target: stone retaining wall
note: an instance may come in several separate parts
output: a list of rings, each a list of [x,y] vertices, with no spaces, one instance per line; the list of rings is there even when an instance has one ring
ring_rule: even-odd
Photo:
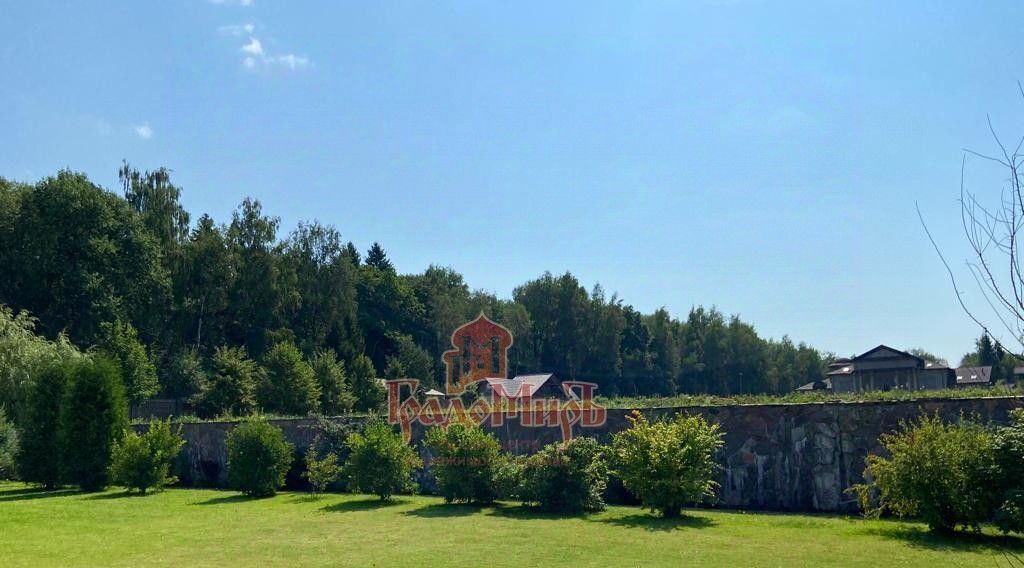
[[[856,509],[855,500],[844,492],[850,485],[861,482],[866,454],[879,452],[878,435],[895,430],[900,422],[925,413],[936,413],[949,420],[965,415],[1000,424],[1006,422],[1010,409],[1024,407],[1024,397],[998,397],[977,399],[807,404],[746,405],[650,409],[644,411],[649,417],[668,416],[678,412],[702,414],[708,420],[719,424],[725,434],[725,445],[721,453],[720,507],[785,511],[850,512]],[[182,432],[187,441],[178,471],[183,483],[195,485],[223,485],[226,481],[226,436],[235,423],[184,423]],[[528,428],[507,417],[503,426],[491,429],[508,451],[529,454],[545,444],[561,439],[558,428]],[[312,419],[273,420],[302,452],[317,435],[317,421]],[[606,443],[611,433],[626,427],[629,410],[609,410],[606,426],[594,429],[574,428],[574,435],[590,435]],[[418,444],[423,434],[422,428],[413,428],[413,442]]]

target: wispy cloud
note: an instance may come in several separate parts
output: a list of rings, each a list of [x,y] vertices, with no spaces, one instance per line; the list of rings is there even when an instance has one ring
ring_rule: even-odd
[[[311,66],[312,62],[308,56],[291,53],[276,54],[268,53],[259,39],[249,34],[248,41],[241,46],[240,51],[243,55],[242,62],[243,68],[249,71],[256,71],[273,67],[278,67],[292,71]]]
[[[309,58],[305,56],[301,56],[293,54],[288,54],[267,58],[266,61],[269,64],[275,64],[284,66],[292,70],[309,66],[310,62]]]
[[[255,25],[251,23],[245,23],[243,24],[232,24],[220,26],[218,28],[218,34],[229,36],[238,37],[252,34],[255,30]]]
[[[134,131],[139,138],[146,140],[151,139],[154,133],[153,130],[149,125],[148,122],[138,125],[133,126]]]
[[[208,0],[211,4],[220,5],[232,5],[236,6],[249,7],[254,4],[254,0]]]

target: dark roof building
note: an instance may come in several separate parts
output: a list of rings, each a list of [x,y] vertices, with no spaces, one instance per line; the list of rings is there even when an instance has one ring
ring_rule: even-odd
[[[979,367],[963,367],[956,369],[955,375],[956,379],[956,386],[961,387],[987,387],[991,385],[991,378],[992,366],[981,366]]]
[[[883,390],[925,390],[949,388],[957,384],[953,370],[944,365],[927,361],[912,354],[883,345],[880,345],[856,357],[839,359],[830,364],[827,375],[831,382],[833,391],[837,393]]]

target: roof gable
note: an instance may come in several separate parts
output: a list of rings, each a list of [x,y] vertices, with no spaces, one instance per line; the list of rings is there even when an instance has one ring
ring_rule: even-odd
[[[852,359],[854,362],[858,361],[896,359],[913,359],[921,362],[923,366],[924,360],[919,357],[903,351],[898,350],[882,344]]]

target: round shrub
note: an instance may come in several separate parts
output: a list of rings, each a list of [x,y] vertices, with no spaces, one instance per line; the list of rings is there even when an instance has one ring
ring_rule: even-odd
[[[172,431],[170,419],[164,421],[155,420],[151,422],[147,431],[140,436],[129,428],[121,441],[114,445],[112,454],[111,475],[112,481],[131,490],[138,490],[140,494],[145,494],[149,488],[159,489],[178,480],[169,474],[171,467],[185,442],[180,435],[180,426],[177,432]]]
[[[378,420],[370,423],[362,433],[351,434],[346,440],[351,452],[343,469],[352,490],[376,495],[382,500],[388,500],[393,494],[412,490],[414,486],[411,478],[414,470],[422,466],[422,462],[416,453],[391,426],[384,422]]]
[[[535,503],[545,510],[565,512],[596,511],[605,508],[602,496],[606,485],[607,467],[600,444],[594,438],[575,438],[566,443],[549,444],[527,459],[522,474],[522,484],[519,497],[526,503]]]
[[[458,502],[492,503],[497,497],[495,475],[502,457],[498,440],[478,426],[471,424],[454,423],[444,427],[436,427],[429,430],[426,437],[427,446],[432,454],[430,470],[436,479],[438,489],[447,503]]]
[[[236,427],[227,437],[228,459],[228,476],[230,485],[245,494],[256,497],[273,495],[284,483],[286,475],[292,463],[293,445],[286,441],[282,431],[261,417],[252,417]]]
[[[937,416],[923,416],[917,422],[903,423],[896,433],[882,435],[880,441],[890,457],[867,456],[865,475],[868,482],[853,487],[865,512],[873,517],[888,511],[900,517],[919,517],[934,531],[951,531],[958,527],[979,528],[982,523],[989,520],[998,503],[998,477],[992,432],[980,425],[963,419],[955,423],[946,424]]]
[[[127,407],[120,370],[116,362],[102,355],[95,355],[72,365],[70,386],[62,403],[60,417],[60,445],[62,453],[62,464],[66,479],[86,491],[96,491],[104,489],[109,481],[109,471],[113,446],[122,436],[128,424]]]
[[[337,454],[331,453],[327,453],[323,458],[319,458],[317,452],[315,445],[308,448],[305,458],[306,464],[306,470],[302,475],[310,484],[311,492],[315,495],[323,493],[339,476],[341,472]]]
[[[629,491],[639,498],[645,507],[659,512],[666,517],[677,517],[683,506],[713,499],[717,485],[715,475],[719,468],[713,457],[723,443],[717,424],[709,424],[699,415],[691,416],[677,415],[673,420],[650,423],[638,410],[628,417],[631,424],[629,428],[613,435],[611,458],[614,472]]]

